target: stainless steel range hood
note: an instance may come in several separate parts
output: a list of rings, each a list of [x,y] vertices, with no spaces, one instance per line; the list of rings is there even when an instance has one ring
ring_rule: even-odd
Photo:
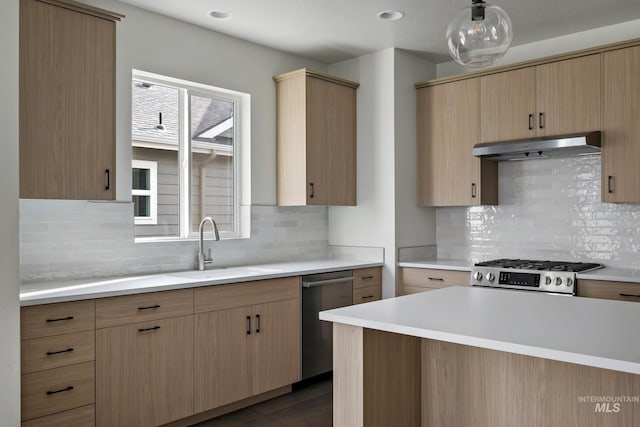
[[[601,150],[601,131],[595,131],[593,132],[574,134],[551,137],[545,137],[502,142],[475,144],[473,150],[473,155],[484,159],[500,161],[505,160],[522,160],[572,156],[590,154],[599,154]]]

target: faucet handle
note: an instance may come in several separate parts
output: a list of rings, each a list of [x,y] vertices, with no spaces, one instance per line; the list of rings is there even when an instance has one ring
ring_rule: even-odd
[[[207,256],[204,260],[205,264],[211,264],[213,263],[212,254],[211,255],[212,250],[210,247],[208,250]]]

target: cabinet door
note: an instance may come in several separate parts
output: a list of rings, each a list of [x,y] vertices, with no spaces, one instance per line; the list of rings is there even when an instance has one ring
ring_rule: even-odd
[[[306,85],[307,93],[306,132],[307,146],[306,157],[307,183],[307,205],[356,205],[356,90],[348,86],[308,76]]]
[[[417,199],[419,205],[430,206],[458,206],[475,205],[480,203],[480,160],[472,155],[473,145],[478,141],[479,125],[479,108],[478,79],[470,79],[451,83],[422,88],[417,92],[418,130],[418,167]]]
[[[127,426],[136,427],[157,426],[192,415],[193,409],[193,316],[180,317],[96,330],[96,423],[98,427]]]
[[[490,142],[520,139],[535,136],[536,119],[535,114],[536,107],[535,100],[535,71],[533,67],[506,72],[480,77],[480,136],[481,142]]]
[[[301,371],[300,360],[300,303],[298,298],[282,301],[252,306],[252,317],[256,320],[253,326],[252,355],[253,359],[252,368],[252,394],[257,394],[288,385],[300,380]]]
[[[600,54],[588,56],[541,65],[536,68],[536,98],[537,110],[536,131],[538,136],[569,134],[579,132],[601,130],[601,58]]]
[[[254,335],[251,310],[248,306],[232,309],[215,311],[196,315],[195,326],[195,353],[194,357],[195,369],[195,414],[243,399],[251,395],[251,382],[250,343]]]
[[[36,0],[22,0],[21,5],[20,46],[20,198],[83,199],[115,199],[115,187],[115,22]]]
[[[640,158],[640,126],[638,113],[640,108],[640,46],[604,53],[604,111],[602,159],[602,199],[606,202],[640,202],[640,171],[637,166]]]

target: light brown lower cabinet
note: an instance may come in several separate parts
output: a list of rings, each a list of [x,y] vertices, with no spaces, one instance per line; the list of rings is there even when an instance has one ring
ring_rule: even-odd
[[[93,427],[95,424],[95,406],[93,405],[86,406],[66,411],[28,421],[22,423],[20,427]]]
[[[640,302],[640,283],[606,281],[578,279],[577,284],[577,288],[576,290],[577,296],[628,301]]]
[[[96,426],[101,427],[147,427],[157,426],[192,415],[193,411],[193,315],[172,318],[101,329],[96,330]]]
[[[197,314],[195,322],[195,412],[199,413],[281,387],[294,383],[300,379],[300,343],[299,298]]]
[[[468,286],[470,282],[470,271],[428,269],[407,267],[399,268],[400,272],[400,294],[405,295],[437,289],[450,286]]]

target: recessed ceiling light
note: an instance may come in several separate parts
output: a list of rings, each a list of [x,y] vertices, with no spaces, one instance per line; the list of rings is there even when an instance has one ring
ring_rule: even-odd
[[[229,12],[218,10],[213,10],[209,12],[209,15],[214,18],[220,20],[227,20],[231,18],[232,16]]]
[[[386,11],[381,11],[377,13],[377,18],[384,21],[393,21],[398,20],[404,17],[404,12],[395,10],[384,10]]]

